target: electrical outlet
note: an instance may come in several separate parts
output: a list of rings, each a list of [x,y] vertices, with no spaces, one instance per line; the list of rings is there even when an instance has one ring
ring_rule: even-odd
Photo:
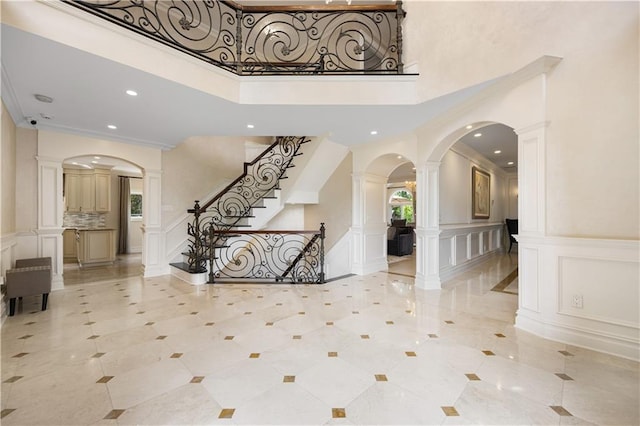
[[[574,294],[572,298],[572,307],[582,309],[583,307],[583,296],[580,294]]]

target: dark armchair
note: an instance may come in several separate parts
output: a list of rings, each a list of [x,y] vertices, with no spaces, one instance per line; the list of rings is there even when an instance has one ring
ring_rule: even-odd
[[[387,229],[387,254],[391,255],[400,256],[409,255],[413,253],[413,244],[414,240],[413,235],[413,228],[409,227],[392,226]]]
[[[50,257],[43,257],[41,258],[22,259],[16,261],[15,268],[6,271],[6,285],[7,297],[9,300],[9,316],[13,316],[15,312],[16,298],[21,298],[24,296],[42,295],[42,311],[46,310],[47,306],[48,296],[51,290],[52,280],[52,261]]]
[[[517,235],[518,233],[518,219],[505,219],[507,229],[509,237],[509,241],[510,243],[508,252],[510,253],[512,248],[513,243],[518,243],[518,242],[514,237],[513,235]]]

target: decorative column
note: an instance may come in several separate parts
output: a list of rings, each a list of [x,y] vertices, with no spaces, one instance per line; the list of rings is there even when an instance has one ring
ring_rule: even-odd
[[[528,241],[532,237],[544,237],[546,233],[545,213],[546,209],[546,186],[545,169],[546,131],[547,123],[543,122],[515,130],[518,135],[518,220],[518,232],[519,300],[519,307],[516,317],[516,325],[521,326],[522,322],[538,321],[541,313],[541,307],[542,283],[545,272],[542,267],[543,261],[541,248],[538,244]]]
[[[165,243],[161,225],[161,171],[153,170],[144,170],[143,181],[143,222],[142,226],[143,242],[142,262],[143,274],[145,277],[162,275],[167,273],[167,267],[165,257]]]
[[[417,206],[416,227],[416,287],[423,289],[441,289],[441,284],[439,270],[439,240],[440,236],[439,217],[439,172],[440,162],[428,162],[424,165],[420,165],[416,171]]]
[[[386,246],[387,242],[385,214],[386,204],[386,177],[363,173],[354,173],[353,178],[353,193],[352,226],[351,230],[353,245],[353,274],[364,275],[379,271],[387,270],[388,266],[386,257],[387,253]]]
[[[62,162],[57,159],[38,157],[38,204],[37,257],[52,257],[52,290],[64,289],[63,272],[63,217],[64,205],[62,196],[63,192],[63,177]]]

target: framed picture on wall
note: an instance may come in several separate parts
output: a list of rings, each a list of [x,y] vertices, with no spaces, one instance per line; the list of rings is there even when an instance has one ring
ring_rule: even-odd
[[[490,215],[490,174],[476,167],[472,167],[472,219],[489,219]]]

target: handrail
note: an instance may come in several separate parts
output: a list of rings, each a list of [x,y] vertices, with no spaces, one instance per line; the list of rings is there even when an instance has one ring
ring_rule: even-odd
[[[183,0],[179,2],[160,0],[59,0],[65,3],[188,54],[238,75],[305,74],[403,74],[402,51],[402,22],[405,16],[401,1],[391,4],[348,5],[245,6],[226,0]]]

